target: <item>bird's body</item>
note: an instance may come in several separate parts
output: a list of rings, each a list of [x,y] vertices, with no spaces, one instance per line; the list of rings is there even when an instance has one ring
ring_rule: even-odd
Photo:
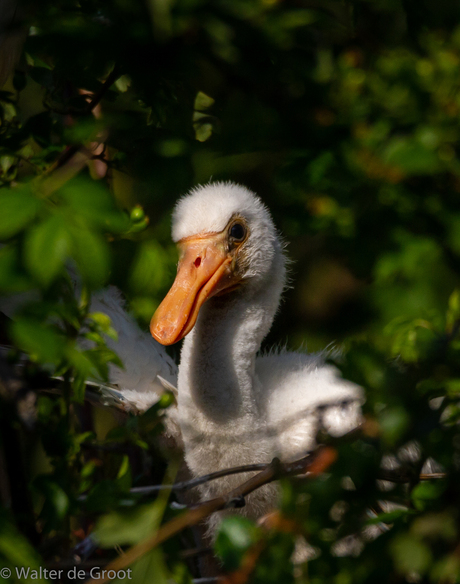
[[[214,183],[199,188],[178,202],[173,219],[173,238],[180,243],[181,257],[175,284],[152,320],[151,331],[156,339],[169,345],[185,335],[178,375],[178,417],[185,448],[186,461],[193,475],[200,476],[223,468],[258,462],[270,462],[275,455],[286,461],[302,457],[314,444],[320,424],[333,434],[340,435],[354,428],[359,422],[362,396],[360,388],[340,378],[334,368],[324,363],[324,355],[284,352],[258,356],[262,340],[267,335],[277,311],[286,279],[285,258],[282,244],[267,210],[258,198],[244,187],[230,183]],[[269,485],[249,495],[243,514],[257,519],[276,504],[276,487]],[[201,488],[202,498],[208,498],[222,494],[241,483],[241,474],[207,483]],[[211,528],[212,534],[219,519],[213,518]]]

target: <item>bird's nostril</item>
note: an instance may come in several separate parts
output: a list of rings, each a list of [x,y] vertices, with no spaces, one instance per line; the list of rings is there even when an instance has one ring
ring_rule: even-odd
[[[201,257],[197,257],[194,263],[195,267],[199,267],[201,263]]]

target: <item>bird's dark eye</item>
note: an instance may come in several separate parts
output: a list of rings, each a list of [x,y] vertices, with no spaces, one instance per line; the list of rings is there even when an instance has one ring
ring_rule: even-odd
[[[239,241],[243,240],[246,234],[246,230],[245,229],[241,224],[237,223],[236,223],[232,225],[230,229],[229,234],[234,240]]]

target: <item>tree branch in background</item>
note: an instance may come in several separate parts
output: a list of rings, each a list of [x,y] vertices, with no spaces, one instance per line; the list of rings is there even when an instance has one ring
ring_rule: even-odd
[[[258,464],[244,465],[221,470],[195,478],[170,485],[157,485],[142,487],[136,487],[130,490],[131,493],[146,495],[151,493],[169,489],[175,491],[187,490],[195,487],[207,482],[226,476],[254,471],[262,471],[266,469],[268,465],[264,463]]]
[[[94,152],[86,147],[82,144],[74,144],[63,151],[57,159],[46,171],[43,176],[39,177],[37,182],[41,193],[45,197],[50,195],[78,173],[93,156],[93,154],[99,154],[98,150]],[[98,105],[113,84],[120,75],[118,67],[115,66],[104,82],[83,110],[81,115],[90,115]]]
[[[137,487],[130,489],[130,493],[144,495],[148,495],[152,493],[156,493],[162,490],[167,490],[178,491],[187,490],[216,479],[231,475],[264,470],[267,468],[268,464],[251,464],[225,469],[195,478],[190,480],[168,485],[156,485],[141,487]],[[405,483],[410,482],[411,478],[405,471],[405,469],[397,469],[387,470],[381,470],[377,477],[378,479],[396,483]],[[446,473],[440,472],[422,473],[418,476],[421,481],[446,478]],[[81,496],[79,500],[85,500],[87,496]]]
[[[83,111],[83,115],[89,115],[100,102],[104,96],[119,76],[120,74],[118,68],[115,66],[97,92],[93,96],[93,97]],[[51,167],[47,171],[48,174],[61,167],[67,163],[82,147],[82,145],[72,145],[63,152]]]

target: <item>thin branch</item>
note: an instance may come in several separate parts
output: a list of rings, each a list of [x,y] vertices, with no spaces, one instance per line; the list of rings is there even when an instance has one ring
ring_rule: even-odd
[[[402,467],[401,469],[381,469],[377,477],[380,480],[384,480],[389,482],[398,483],[409,483],[414,479],[414,475],[410,475]],[[418,478],[420,481],[435,480],[443,479],[447,477],[447,473],[443,472],[435,472],[433,473],[421,473]]]
[[[312,453],[299,460],[292,463],[283,464],[276,458],[261,472],[226,494],[204,502],[190,509],[185,513],[173,519],[164,525],[153,535],[131,548],[124,554],[112,562],[107,567],[107,571],[112,570],[118,571],[124,569],[135,561],[160,544],[184,529],[195,525],[216,511],[238,505],[244,497],[262,486],[283,477],[309,473],[310,477],[320,474],[326,470],[335,460],[337,456],[335,449],[328,446],[320,446]],[[88,584],[103,584],[109,580],[105,577],[88,581]]]
[[[260,463],[228,468],[192,479],[168,485],[153,485],[141,487],[135,487],[130,489],[130,493],[144,495],[148,495],[152,493],[156,493],[162,490],[184,491],[216,479],[231,475],[265,470],[269,465],[264,463]],[[396,483],[408,483],[413,477],[408,474],[402,467],[401,469],[381,469],[377,477],[378,479]],[[443,479],[448,475],[443,472],[437,472],[433,473],[420,473],[419,480]],[[341,442],[348,436],[356,437],[356,431],[354,430],[341,437]],[[78,500],[85,500],[87,495],[82,495]]]
[[[269,465],[265,463],[244,465],[221,470],[189,480],[176,483],[172,485],[157,485],[141,487],[135,487],[130,490],[131,493],[141,494],[145,495],[167,489],[176,491],[187,490],[207,482],[223,477],[235,474],[265,470]]]
[[[82,114],[89,115],[100,102],[104,96],[119,76],[119,69],[115,66],[97,92],[93,96],[93,97],[86,107],[82,112]],[[67,148],[58,158],[51,167],[47,170],[46,174],[50,173],[66,164],[80,149],[82,145],[75,144]]]
[[[434,473],[421,473],[419,477],[421,481],[422,480],[441,479],[443,479],[447,477],[447,473],[443,472],[438,472]]]

